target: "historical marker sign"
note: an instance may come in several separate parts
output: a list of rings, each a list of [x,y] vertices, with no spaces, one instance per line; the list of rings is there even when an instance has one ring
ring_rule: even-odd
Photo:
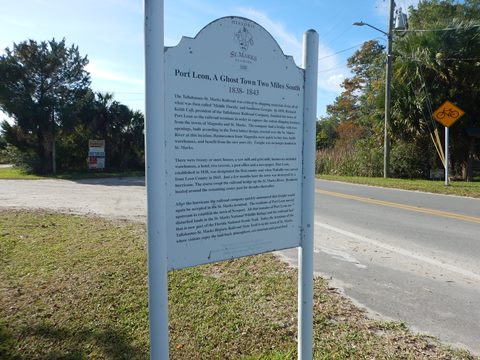
[[[301,214],[304,72],[295,65],[292,57],[284,55],[277,43],[266,30],[251,20],[235,17],[225,17],[210,23],[194,39],[183,37],[179,45],[165,50],[165,121],[168,225],[167,232],[168,269],[178,268],[298,246],[300,242]]]
[[[168,270],[298,246],[299,258],[298,324],[299,328],[298,359],[310,359],[313,355],[313,255],[315,130],[318,54],[318,34],[313,30],[306,30],[303,41],[303,69],[296,66],[292,58],[284,55],[277,43],[266,30],[251,20],[237,17],[221,18],[209,24],[194,38],[183,38],[177,47],[163,48],[163,1],[147,1],[145,5],[146,113],[146,171],[149,284],[150,350],[152,359],[168,359]]]

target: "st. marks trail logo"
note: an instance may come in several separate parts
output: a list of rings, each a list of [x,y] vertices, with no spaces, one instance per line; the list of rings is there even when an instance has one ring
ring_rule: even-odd
[[[235,37],[239,45],[241,50],[246,51],[248,50],[249,46],[251,46],[254,44],[253,37],[250,32],[245,28],[247,27],[243,27],[243,28],[239,30],[235,33]]]
[[[234,40],[239,47],[239,51],[230,51],[230,57],[235,59],[235,61],[245,64],[250,64],[257,61],[257,57],[247,52],[254,44],[254,37],[246,27],[252,27],[253,25],[247,22],[243,23],[239,23],[235,22],[236,25],[241,25],[241,27],[238,31],[234,32]],[[246,68],[244,64],[244,68]]]

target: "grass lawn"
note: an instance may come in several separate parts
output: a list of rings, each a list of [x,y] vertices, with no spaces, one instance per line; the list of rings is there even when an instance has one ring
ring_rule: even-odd
[[[21,179],[32,180],[41,179],[42,177],[30,174],[28,174],[17,168],[11,167],[0,167],[0,179]]]
[[[141,176],[145,175],[144,171],[137,171],[115,172],[94,172],[96,171],[88,172],[72,172],[53,174],[39,175],[35,175],[26,173],[20,169],[12,167],[6,168],[0,168],[0,179],[30,180],[34,180],[50,178],[59,179],[72,179],[95,178],[118,177]]]
[[[386,187],[429,192],[436,193],[480,198],[480,181],[473,182],[455,181],[451,181],[448,186],[445,186],[444,181],[422,180],[397,179],[391,178],[380,178],[358,177],[327,175],[317,175],[317,178],[321,179],[347,182],[361,184]]]
[[[149,359],[145,225],[139,224],[42,212],[4,211],[0,212],[0,356],[2,360],[25,359]],[[289,267],[272,255],[267,254],[176,271],[169,273],[170,351],[172,359],[296,359],[297,274],[295,269]],[[402,323],[373,321],[320,278],[315,279],[314,319],[315,359],[475,359],[469,353],[445,348],[432,338],[411,334]]]

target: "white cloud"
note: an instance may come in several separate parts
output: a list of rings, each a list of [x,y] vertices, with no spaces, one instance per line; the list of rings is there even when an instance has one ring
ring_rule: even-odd
[[[31,24],[16,18],[10,18],[2,17],[2,21],[11,25],[13,25],[17,27],[26,28],[31,28],[32,26]]]
[[[123,8],[133,13],[138,14],[143,14],[143,1],[122,0],[107,0],[110,4],[114,5],[114,6]]]
[[[340,86],[340,85],[346,77],[345,74],[341,73],[337,73],[330,76],[326,79],[326,87],[337,90],[335,91],[339,93],[344,89]]]
[[[338,57],[332,54],[333,50],[324,45],[320,43],[319,46],[319,70],[318,85],[320,89],[339,94],[342,90],[340,85],[347,76],[348,71],[344,63],[340,61]]]
[[[130,85],[134,85],[138,86],[144,84],[144,80],[124,75],[111,70],[109,68],[114,66],[109,66],[104,63],[98,61],[94,61],[90,60],[90,63],[86,66],[86,70],[90,73],[93,79],[98,79],[118,82]]]

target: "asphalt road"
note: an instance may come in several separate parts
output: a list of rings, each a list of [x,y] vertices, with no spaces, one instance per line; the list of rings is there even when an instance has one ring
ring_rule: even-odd
[[[480,244],[480,200],[354,185],[318,180],[316,191],[315,242],[315,271],[328,279],[358,304],[370,310],[373,315],[403,321],[414,330],[431,334],[446,342],[468,348],[476,353],[480,353]],[[55,180],[22,181],[0,180],[0,208],[38,208],[80,214],[89,214],[140,221],[145,221],[145,191],[143,178],[123,178],[73,181]],[[281,253],[292,263],[296,263],[296,250],[288,250]]]
[[[467,348],[478,354],[480,349],[480,200],[450,196],[446,196],[325,181],[318,181],[316,191],[315,240],[315,271],[328,278],[348,296],[375,314],[404,322],[416,331],[433,335],[448,343]],[[291,262],[295,262],[296,251],[290,250],[284,252]]]

